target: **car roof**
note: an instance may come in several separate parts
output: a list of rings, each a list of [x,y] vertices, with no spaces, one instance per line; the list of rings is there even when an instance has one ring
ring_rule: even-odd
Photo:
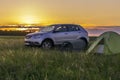
[[[79,26],[81,25],[73,24],[52,24],[52,26],[59,26],[62,25],[60,26],[64,25],[68,25],[75,26]]]

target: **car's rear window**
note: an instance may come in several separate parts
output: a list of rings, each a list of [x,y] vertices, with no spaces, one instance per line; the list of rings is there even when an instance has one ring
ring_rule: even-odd
[[[76,25],[66,25],[68,26],[68,30],[71,31],[79,31],[80,29],[80,27]]]

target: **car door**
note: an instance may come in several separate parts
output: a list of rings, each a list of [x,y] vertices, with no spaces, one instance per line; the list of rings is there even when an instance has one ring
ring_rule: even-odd
[[[68,33],[69,37],[69,40],[73,40],[78,39],[81,35],[82,32],[81,31],[79,27],[75,25],[69,25],[68,27],[69,35]]]
[[[61,25],[59,26],[57,26],[54,31],[53,33],[53,37],[55,41],[56,44],[60,44],[64,42],[65,41],[67,41],[68,37],[68,30],[67,26]]]

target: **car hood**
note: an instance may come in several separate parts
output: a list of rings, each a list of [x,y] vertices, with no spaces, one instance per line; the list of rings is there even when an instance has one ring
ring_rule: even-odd
[[[39,35],[45,34],[50,32],[33,32],[35,33],[30,33],[26,35],[28,36],[32,36],[40,34]]]

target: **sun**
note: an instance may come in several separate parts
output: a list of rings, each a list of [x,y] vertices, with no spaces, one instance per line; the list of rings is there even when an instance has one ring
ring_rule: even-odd
[[[40,19],[36,18],[38,17],[28,15],[26,16],[22,16],[22,18],[21,23],[26,24],[38,24],[40,21]]]
[[[24,17],[24,23],[29,24],[33,24],[34,22],[34,18],[31,16],[28,16]]]

